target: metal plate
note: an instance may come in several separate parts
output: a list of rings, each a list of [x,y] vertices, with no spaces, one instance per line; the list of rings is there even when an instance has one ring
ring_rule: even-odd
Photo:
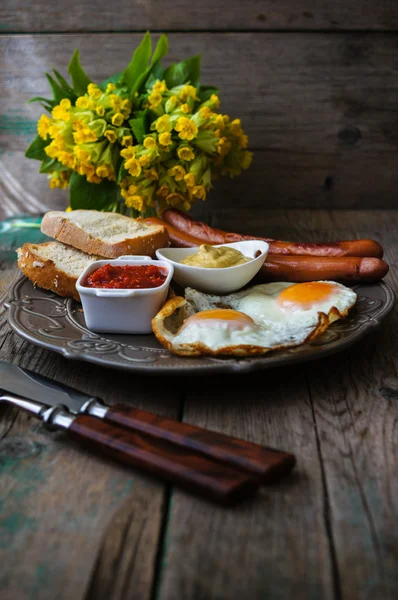
[[[358,295],[358,302],[349,317],[332,325],[326,333],[309,344],[287,350],[271,352],[263,357],[249,358],[213,358],[209,357],[187,358],[172,355],[160,345],[153,335],[125,335],[95,334],[86,328],[81,305],[71,299],[61,298],[50,292],[34,287],[28,279],[22,278],[14,285],[10,301],[5,305],[9,310],[9,323],[14,330],[25,339],[35,344],[60,353],[67,358],[83,360],[105,366],[147,374],[188,375],[206,373],[245,372],[317,359],[344,349],[358,341],[377,327],[393,308],[395,301],[394,291],[383,282],[377,284],[359,285],[352,287]]]

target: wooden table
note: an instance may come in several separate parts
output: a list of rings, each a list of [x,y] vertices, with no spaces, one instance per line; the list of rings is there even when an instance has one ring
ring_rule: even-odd
[[[380,329],[351,350],[316,362],[243,376],[203,378],[148,378],[107,370],[93,365],[70,361],[23,341],[8,328],[3,302],[18,274],[16,263],[1,262],[1,322],[0,357],[114,402],[125,402],[206,427],[295,452],[299,463],[294,474],[280,483],[263,489],[256,498],[229,510],[214,506],[139,473],[88,453],[66,441],[62,434],[46,432],[38,422],[10,408],[0,408],[0,587],[2,600],[179,600],[394,599],[398,597],[398,462],[398,354],[397,313],[389,317]],[[314,240],[373,236],[382,242],[392,269],[386,281],[397,289],[397,243],[398,211],[294,211],[234,212],[213,213],[212,221],[228,230],[241,229],[258,234],[267,232],[275,237]]]

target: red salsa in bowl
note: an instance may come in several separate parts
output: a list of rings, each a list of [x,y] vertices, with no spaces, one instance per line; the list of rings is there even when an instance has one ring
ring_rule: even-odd
[[[160,287],[166,280],[168,274],[167,269],[153,265],[119,265],[105,264],[94,271],[87,276],[83,283],[84,287],[97,288],[120,289],[144,289]]]

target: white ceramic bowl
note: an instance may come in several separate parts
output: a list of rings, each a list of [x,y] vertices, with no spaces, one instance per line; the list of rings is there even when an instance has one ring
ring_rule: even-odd
[[[148,256],[123,256],[116,259],[106,259],[93,262],[81,274],[76,284],[76,288],[80,295],[87,327],[91,330],[97,332],[141,334],[152,333],[151,321],[166,301],[169,287],[173,274],[173,266],[169,262],[153,260]],[[93,288],[84,286],[83,282],[88,275],[105,264],[120,265],[153,265],[165,268],[168,272],[166,280],[161,286],[154,288],[132,289],[121,289]]]
[[[228,268],[209,268],[195,267],[179,263],[186,257],[198,253],[198,247],[184,249],[176,248],[163,248],[156,251],[157,258],[167,262],[174,267],[174,280],[183,287],[191,287],[207,293],[227,294],[238,290],[248,283],[258,272],[265,260],[270,246],[266,242],[259,240],[249,240],[233,243],[216,245],[215,247],[229,247],[237,249],[245,256],[253,259],[246,263]]]

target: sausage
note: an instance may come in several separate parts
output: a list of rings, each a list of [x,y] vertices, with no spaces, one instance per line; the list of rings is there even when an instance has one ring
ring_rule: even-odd
[[[352,283],[360,282],[367,283],[379,281],[388,273],[389,267],[383,260],[373,257],[322,257],[300,256],[273,256],[268,256],[255,279],[262,281],[280,281],[301,282],[323,280],[332,280],[341,282]]]
[[[184,232],[177,229],[168,223],[159,218],[155,217],[149,217],[145,219],[145,222],[166,226],[169,234],[169,238],[172,246],[181,248],[185,248],[196,247],[204,243],[202,239],[196,238]]]
[[[206,242],[209,244],[222,244],[245,240],[262,239],[270,244],[269,255],[297,255],[320,256],[345,256],[374,257],[381,258],[383,255],[383,248],[377,241],[364,239],[360,240],[342,241],[316,244],[312,243],[300,243],[281,241],[275,240],[271,238],[259,237],[226,232],[222,230],[210,227],[209,225],[193,219],[178,209],[168,209],[162,215],[165,221],[182,232],[201,240],[201,243]]]
[[[371,257],[329,257],[268,255],[266,260],[256,277],[256,281],[283,281],[300,282],[322,280],[332,280],[350,283],[359,282],[374,282],[383,278],[387,273],[389,269],[388,265],[379,258]],[[172,246],[182,248],[197,247],[205,241],[180,230],[159,218],[155,217],[149,217],[144,220],[149,223],[160,224],[167,227]]]

